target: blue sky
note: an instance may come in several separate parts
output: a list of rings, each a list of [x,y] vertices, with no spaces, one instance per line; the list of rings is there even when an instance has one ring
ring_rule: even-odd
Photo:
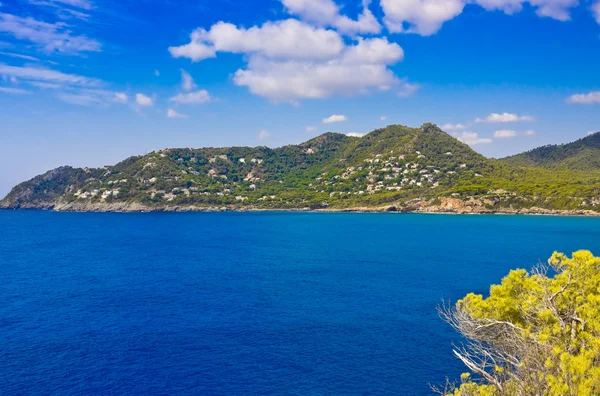
[[[416,126],[433,121],[487,156],[501,157],[545,144],[573,141],[600,127],[600,1],[554,0],[370,0],[260,0],[182,1],[167,0],[0,0],[0,195],[6,194],[13,185],[59,165],[101,166],[158,148],[245,145],[277,146],[304,141],[324,132],[362,133],[393,123]]]

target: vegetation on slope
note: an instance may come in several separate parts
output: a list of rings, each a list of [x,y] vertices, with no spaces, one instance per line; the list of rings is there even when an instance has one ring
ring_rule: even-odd
[[[33,206],[39,205],[43,206],[51,204],[54,200],[59,199],[76,186],[84,185],[86,181],[95,176],[100,176],[100,170],[92,170],[92,171],[64,166],[49,171],[30,180],[17,185],[2,201],[3,202],[26,204]]]
[[[566,171],[551,171],[540,168],[518,167],[486,158],[432,124],[425,124],[419,128],[392,125],[373,131],[361,138],[334,133],[327,133],[301,144],[272,149],[265,147],[245,147],[159,150],[143,156],[132,157],[116,165],[99,169],[77,169],[63,167],[16,186],[0,205],[6,207],[52,207],[59,203],[95,204],[136,203],[148,208],[164,208],[185,206],[208,207],[281,209],[290,208],[331,208],[374,207],[393,204],[404,204],[420,198],[435,204],[439,198],[450,197],[463,200],[477,200],[486,207],[497,208],[600,209],[600,172]]]
[[[471,371],[461,376],[462,384],[456,388],[450,384],[440,393],[466,396],[519,395],[567,395],[590,396],[600,394],[600,259],[588,251],[578,251],[571,258],[556,252],[549,260],[549,266],[540,266],[529,272],[522,269],[511,271],[501,284],[492,286],[488,297],[471,293],[451,308],[441,307],[440,313],[467,341],[466,345],[455,349],[454,353]]]
[[[524,153],[502,159],[504,163],[515,166],[536,167],[541,167],[549,169],[574,170],[581,171],[600,171],[600,132],[596,133],[568,144],[542,146]]]

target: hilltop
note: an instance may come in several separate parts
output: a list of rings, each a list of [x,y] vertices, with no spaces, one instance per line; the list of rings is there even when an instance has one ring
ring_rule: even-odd
[[[1,208],[33,208],[63,210],[104,211],[195,210],[257,210],[290,209],[434,211],[487,213],[500,212],[524,212],[547,213],[558,210],[585,211],[600,211],[600,172],[550,171],[540,168],[520,167],[484,157],[433,124],[425,124],[417,129],[395,124],[373,131],[362,137],[352,137],[337,133],[326,133],[304,143],[272,149],[265,147],[241,147],[186,149],[167,149],[129,158],[115,165],[97,169],[62,167],[48,172],[16,186],[0,203]]]

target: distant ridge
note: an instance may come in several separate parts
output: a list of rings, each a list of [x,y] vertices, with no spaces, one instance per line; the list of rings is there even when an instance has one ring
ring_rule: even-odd
[[[548,169],[578,170],[583,171],[595,171],[600,170],[600,132],[597,132],[571,143],[556,145],[548,145],[537,148],[530,151],[501,159],[504,163],[516,166],[541,167]]]
[[[272,149],[265,147],[244,147],[185,149],[167,149],[129,158],[115,165],[97,169],[61,167],[17,185],[0,203],[0,208],[12,209],[23,208],[89,211],[225,210],[271,210],[278,209],[416,211],[473,213],[553,213],[557,211],[567,211],[572,214],[590,214],[600,210],[600,167],[588,166],[585,173],[574,166],[557,172],[543,169],[531,158],[545,157],[531,152],[501,160],[488,159],[431,123],[426,123],[417,129],[395,124],[375,130],[362,137],[355,137],[329,132],[303,143]],[[561,161],[588,156],[600,148],[600,133],[571,144],[578,150],[568,145],[536,149],[553,151],[559,150]]]

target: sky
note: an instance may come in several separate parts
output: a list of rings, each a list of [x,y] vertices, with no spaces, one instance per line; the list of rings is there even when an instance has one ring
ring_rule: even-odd
[[[359,135],[392,123],[417,127],[431,121],[488,157],[503,157],[547,144],[570,142],[600,129],[600,0],[293,0],[0,0],[0,196],[4,196],[14,185],[60,165],[99,166],[114,164],[130,156],[168,147],[265,146],[274,147],[302,142],[328,131]]]

